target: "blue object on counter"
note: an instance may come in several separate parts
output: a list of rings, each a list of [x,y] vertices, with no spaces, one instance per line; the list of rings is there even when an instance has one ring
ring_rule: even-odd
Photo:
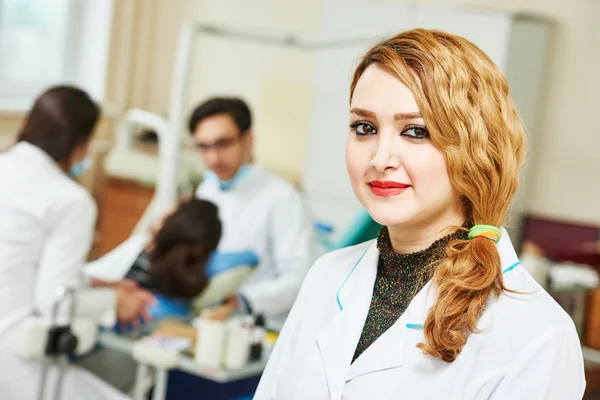
[[[171,317],[178,317],[187,318],[191,312],[191,307],[189,302],[183,300],[170,298],[154,293],[156,300],[156,304],[148,309],[150,313],[153,321],[155,321]],[[127,334],[136,331],[145,330],[148,326],[142,321],[140,321],[140,326],[135,329],[131,323],[127,324],[127,326],[121,326],[117,323],[113,329],[114,332],[120,334]]]
[[[208,277],[211,278],[230,269],[241,266],[254,265],[258,265],[259,259],[253,251],[245,251],[225,252],[217,251],[213,253],[206,267]]]

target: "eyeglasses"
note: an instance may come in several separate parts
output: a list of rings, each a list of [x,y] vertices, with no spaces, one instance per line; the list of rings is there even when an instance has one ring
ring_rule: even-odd
[[[230,138],[226,138],[220,139],[215,142],[210,144],[206,143],[197,143],[196,148],[201,152],[207,152],[213,149],[216,151],[221,151],[229,148],[241,140],[241,137],[234,137]]]

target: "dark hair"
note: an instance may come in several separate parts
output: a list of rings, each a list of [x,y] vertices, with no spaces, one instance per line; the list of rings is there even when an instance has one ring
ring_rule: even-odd
[[[248,131],[251,127],[252,120],[250,110],[247,104],[242,100],[238,98],[226,98],[219,97],[210,99],[197,107],[193,112],[189,121],[189,130],[192,135],[196,127],[200,122],[207,118],[220,114],[228,114],[232,118],[242,134]]]
[[[100,108],[85,92],[77,88],[68,86],[56,86],[47,90],[37,98],[26,120],[17,140],[31,143],[44,151],[57,162],[68,161],[76,147],[89,139],[100,116]]]
[[[213,203],[204,200],[192,199],[180,204],[176,211],[165,219],[163,225],[154,238],[153,248],[150,253],[151,266],[150,271],[156,290],[166,296],[190,299],[198,295],[208,285],[208,278],[206,272],[206,264],[212,252],[217,248],[221,235],[221,222],[218,216],[218,209]]]

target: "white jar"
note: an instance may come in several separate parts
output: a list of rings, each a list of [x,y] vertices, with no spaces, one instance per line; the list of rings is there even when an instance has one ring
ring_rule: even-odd
[[[195,352],[195,361],[200,365],[204,367],[215,368],[220,368],[222,365],[223,352],[227,329],[227,323],[223,321],[199,317],[194,322],[197,332],[197,336]]]
[[[235,318],[229,321],[227,336],[225,347],[224,368],[232,370],[243,368],[248,363],[250,350],[250,343],[252,336],[252,332],[242,318]]]

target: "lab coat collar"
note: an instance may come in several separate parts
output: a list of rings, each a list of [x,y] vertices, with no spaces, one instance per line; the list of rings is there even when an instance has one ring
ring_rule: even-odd
[[[344,280],[341,282],[336,295],[337,305],[340,310],[344,310],[348,301],[356,298],[353,292],[359,288],[360,283],[359,276],[364,276],[367,272],[371,272],[373,275],[373,285],[380,254],[377,248],[376,240],[372,240],[360,254],[360,255],[356,260],[352,260],[353,266]]]
[[[352,365],[350,364],[363,328],[370,305],[377,268],[379,253],[374,242],[367,249],[348,276],[337,294],[339,311],[331,322],[318,334],[317,339],[325,367],[331,399],[341,399],[345,382],[368,373],[403,366],[408,334],[410,329],[421,329],[425,320],[437,297],[437,288],[431,281],[414,297],[405,313],[364,352]],[[507,232],[501,227],[502,237],[497,247],[501,260],[502,270],[508,272],[520,263]]]
[[[355,361],[351,366],[346,377],[346,382],[359,376],[378,371],[401,367],[404,362],[406,343],[407,338],[406,317],[403,315],[387,330],[368,347]],[[421,291],[412,301],[413,307],[423,303],[425,292]]]
[[[432,307],[437,297],[437,287],[430,281],[412,301],[406,313],[407,317],[405,324],[406,329],[422,329],[424,323],[429,311]],[[501,262],[501,266],[503,273],[507,273],[514,268],[519,265],[519,260],[513,246],[510,238],[505,228],[501,227],[500,229],[502,236],[496,247],[499,253]],[[416,301],[420,296],[423,296],[420,301]]]
[[[502,236],[500,240],[496,246],[498,250],[500,256],[502,269],[505,274],[508,270],[514,267],[519,264],[519,259],[513,245],[511,240],[505,228],[501,227],[500,229]]]
[[[58,172],[56,173],[66,174],[59,166],[58,163],[43,150],[40,148],[28,142],[21,141],[16,143],[11,149],[10,152],[18,157],[21,157],[25,158],[28,165],[34,165],[44,169],[48,169]]]
[[[379,253],[373,241],[362,255],[360,261],[356,263],[347,277],[338,293],[337,312],[333,318],[317,336],[317,341],[326,372],[330,396],[332,400],[337,400],[341,399],[348,372],[370,305],[377,269]]]
[[[237,189],[242,186],[244,182],[250,179],[252,175],[254,175],[256,169],[253,164],[243,164],[238,171],[230,180],[226,181],[222,181],[217,177],[215,173],[209,170],[204,173],[204,180],[213,182],[217,186],[220,191],[225,192],[230,192]]]

